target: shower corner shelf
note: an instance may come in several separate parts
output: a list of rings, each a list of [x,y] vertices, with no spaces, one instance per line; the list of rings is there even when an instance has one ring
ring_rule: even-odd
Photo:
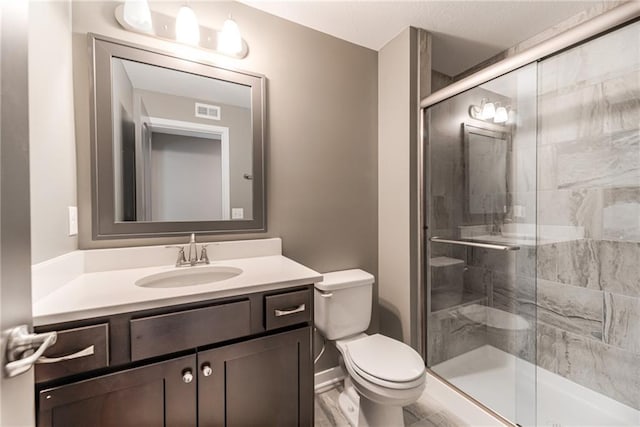
[[[452,309],[457,308],[474,303],[482,303],[487,301],[487,297],[486,295],[474,292],[463,292],[461,296],[459,293],[454,293],[451,291],[443,291],[439,292],[437,291],[433,293],[431,300],[430,314],[437,314]]]

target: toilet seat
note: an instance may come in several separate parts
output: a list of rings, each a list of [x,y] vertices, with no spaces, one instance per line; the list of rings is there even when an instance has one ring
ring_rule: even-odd
[[[344,343],[342,352],[345,363],[359,377],[376,385],[393,389],[411,389],[422,386],[425,380],[425,368],[422,359],[418,353],[406,344],[379,334],[366,336]]]

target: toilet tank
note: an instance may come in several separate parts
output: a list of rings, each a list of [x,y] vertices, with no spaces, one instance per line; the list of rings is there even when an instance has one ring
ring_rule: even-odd
[[[323,281],[316,284],[314,294],[315,325],[327,340],[339,339],[363,332],[368,328],[371,318],[373,275],[362,270],[352,269],[327,273],[323,273]]]

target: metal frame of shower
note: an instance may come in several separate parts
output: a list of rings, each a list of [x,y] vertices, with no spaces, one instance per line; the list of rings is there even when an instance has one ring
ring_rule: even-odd
[[[429,153],[425,146],[426,137],[425,128],[425,110],[429,107],[519,68],[538,61],[625,25],[640,18],[640,1],[631,0],[614,8],[522,52],[502,60],[427,96],[421,100],[419,112],[420,137],[418,143],[418,178],[417,193],[419,243],[418,254],[419,262],[417,298],[419,305],[418,309],[419,339],[418,346],[426,364],[427,348],[427,306],[428,302],[425,298],[425,280],[430,281],[427,272],[426,256],[428,244],[427,240],[428,212],[427,205],[430,193],[424,166],[429,164]],[[428,369],[431,374],[441,379],[455,391],[475,403],[487,412],[509,425],[514,424],[469,395],[451,384],[445,379]]]

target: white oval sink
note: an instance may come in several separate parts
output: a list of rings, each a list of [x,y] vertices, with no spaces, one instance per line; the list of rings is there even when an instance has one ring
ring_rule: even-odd
[[[207,267],[184,267],[184,269],[180,269],[154,274],[142,278],[134,282],[136,286],[152,288],[168,288],[185,287],[205,284],[222,281],[237,276],[242,273],[242,269],[233,267],[221,266],[211,266]]]

